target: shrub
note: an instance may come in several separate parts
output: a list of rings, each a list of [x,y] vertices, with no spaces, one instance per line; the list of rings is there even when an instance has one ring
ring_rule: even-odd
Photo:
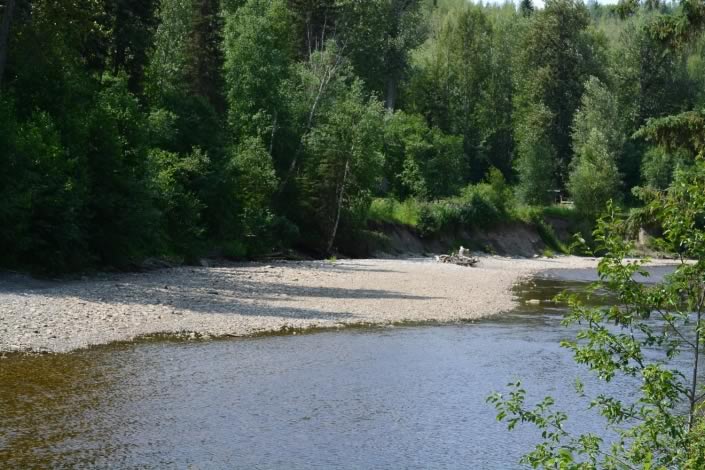
[[[460,197],[432,202],[423,204],[419,210],[418,225],[420,231],[424,234],[431,234],[443,232],[448,232],[461,229],[478,229],[487,228],[511,217],[509,209],[512,200],[508,195],[508,188],[495,179],[494,183],[482,183],[464,188]]]

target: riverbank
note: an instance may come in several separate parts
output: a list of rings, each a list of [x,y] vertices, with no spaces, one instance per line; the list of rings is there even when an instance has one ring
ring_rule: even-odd
[[[181,267],[148,272],[98,276],[90,279],[66,282],[41,282],[21,277],[0,277],[0,352],[63,352],[155,334],[191,335],[200,337],[243,336],[296,329],[330,328],[359,324],[385,324],[432,321],[445,322],[476,319],[511,310],[515,305],[510,288],[521,279],[544,270],[595,268],[596,260],[590,258],[568,257],[532,259],[517,259],[486,256],[473,268],[437,263],[429,259],[409,260],[359,260],[296,262],[229,264],[216,267]]]

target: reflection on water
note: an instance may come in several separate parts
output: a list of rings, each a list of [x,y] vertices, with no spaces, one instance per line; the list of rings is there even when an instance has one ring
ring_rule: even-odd
[[[519,457],[536,442],[536,433],[530,426],[509,434],[484,399],[493,391],[504,389],[507,383],[521,376],[533,400],[550,393],[575,419],[571,425],[578,430],[600,431],[602,422],[574,395],[572,383],[581,372],[558,342],[572,333],[559,326],[558,306],[543,303],[499,318],[468,324],[428,327],[398,327],[206,342],[162,341],[115,345],[60,356],[18,357],[0,360],[0,463],[9,468],[63,467],[174,468],[516,468]],[[554,280],[528,284],[517,293],[522,298],[548,299],[562,287],[577,288],[583,284],[562,284]],[[604,390],[604,385],[588,382],[588,390]],[[614,387],[628,393],[624,383],[615,383]]]

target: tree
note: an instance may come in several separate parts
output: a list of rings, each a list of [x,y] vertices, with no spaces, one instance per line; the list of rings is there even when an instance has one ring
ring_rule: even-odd
[[[678,169],[687,169],[692,163],[692,156],[687,151],[679,150],[668,150],[662,147],[657,146],[649,149],[644,155],[641,169],[643,184],[648,188],[660,190],[668,189]]]
[[[624,224],[611,209],[608,217],[600,222],[595,233],[598,248],[605,253],[598,266],[599,280],[592,289],[602,289],[615,299],[613,306],[593,308],[585,305],[574,296],[567,297],[571,308],[563,323],[584,325],[574,341],[565,341],[561,344],[572,351],[577,362],[585,365],[602,380],[610,383],[617,377],[627,377],[639,383],[633,400],[621,400],[606,393],[592,398],[591,404],[605,419],[607,428],[619,437],[611,446],[594,434],[572,435],[566,429],[567,414],[553,409],[553,401],[549,396],[534,407],[528,407],[520,383],[513,384],[508,399],[497,393],[489,399],[499,410],[498,419],[508,421],[510,429],[520,422],[532,423],[543,431],[543,441],[522,460],[533,467],[568,468],[701,468],[705,461],[702,439],[702,415],[700,408],[704,397],[700,361],[705,341],[702,333],[705,298],[705,233],[701,222],[705,216],[705,163],[700,157],[695,171],[680,174],[669,191],[658,196],[649,204],[652,213],[665,229],[661,246],[679,254],[681,260],[673,273],[657,284],[647,285],[634,279],[637,274],[648,276],[643,266],[646,261],[626,261],[633,247],[624,238]],[[677,367],[675,360],[687,363],[687,368]],[[584,389],[579,384],[578,392],[585,397]]]
[[[147,71],[147,94],[155,105],[161,104],[170,96],[183,92],[186,82],[185,71],[188,63],[186,42],[191,30],[192,13],[191,2],[168,0],[161,0],[159,7],[159,24],[156,31]]]
[[[87,194],[84,201],[86,212],[84,222],[89,250],[103,266],[124,267],[143,256],[154,247],[158,215],[153,208],[149,185],[146,120],[136,97],[129,92],[126,78],[106,75],[102,80],[102,88],[96,96],[96,104],[85,119],[87,145],[81,171],[85,173]]]
[[[186,48],[188,62],[185,70],[192,93],[206,99],[211,106],[218,112],[222,112],[224,107],[222,75],[223,65],[223,24],[221,19],[220,0],[194,0],[192,8],[191,33]]]
[[[319,120],[336,101],[338,97],[344,94],[354,76],[350,63],[343,55],[336,41],[330,40],[320,49],[312,52],[306,61],[297,63],[291,77],[283,84],[286,91],[287,108],[291,117],[290,129],[292,133],[298,137],[299,141],[290,159],[288,170],[283,178],[281,186],[284,190],[287,184],[299,170],[301,155],[304,149],[304,142],[302,137],[307,135],[317,124]]]
[[[152,149],[149,156],[152,186],[157,197],[155,202],[161,213],[161,243],[165,252],[173,255],[184,256],[189,260],[194,260],[202,248],[205,232],[202,219],[204,204],[196,190],[200,185],[198,180],[207,175],[208,157],[197,147],[191,154],[185,156],[160,149]]]
[[[352,0],[338,0],[336,28],[340,43],[350,60],[355,72],[371,90],[384,98],[386,108],[393,111],[396,107],[399,82],[404,78],[408,70],[410,52],[422,43],[426,36],[426,24],[421,0],[371,0],[363,2]]]
[[[573,128],[572,138],[575,155],[569,176],[568,187],[572,195],[577,209],[588,218],[594,220],[604,208],[609,200],[619,200],[621,184],[618,163],[626,139],[616,100],[603,84],[596,77],[591,77],[586,83],[580,107],[576,113]],[[613,123],[606,127],[605,123]]]
[[[603,64],[601,43],[588,29],[590,19],[588,11],[583,3],[572,0],[548,0],[544,9],[532,16],[520,47],[517,72],[518,90],[515,101],[516,114],[519,121],[539,103],[550,112],[551,119],[547,126],[547,136],[557,158],[556,179],[561,186],[565,181],[566,171],[572,155],[571,128],[574,116],[584,90],[584,84],[590,75],[602,77]]]
[[[295,47],[299,58],[307,58],[315,51],[323,48],[327,41],[335,39],[336,33],[336,22],[339,12],[339,5],[337,0],[288,0],[288,6],[294,18],[294,27],[296,40]]]
[[[614,155],[609,147],[609,142],[605,134],[596,128],[591,128],[585,142],[581,144],[576,156],[571,165],[571,170],[568,183],[568,188],[572,196],[577,210],[590,220],[595,220],[604,209],[609,200],[618,201],[621,182]]]
[[[292,18],[284,0],[248,0],[244,5],[226,16],[225,49],[225,74],[229,109],[228,118],[231,129],[236,136],[255,136],[271,147],[278,129],[285,118],[285,106],[282,85],[288,78],[290,68],[294,59]]]
[[[152,109],[163,109],[176,115],[175,128],[176,132],[167,150],[188,155],[196,146],[206,152],[213,163],[220,162],[224,146],[221,90],[220,82],[222,63],[220,52],[220,22],[213,10],[215,0],[184,1],[170,0],[161,0],[159,11],[159,25],[156,31],[146,73],[145,95]]]
[[[518,155],[516,162],[516,169],[519,176],[519,183],[517,190],[520,199],[529,204],[543,204],[551,202],[552,196],[550,191],[555,188],[556,155],[547,130],[552,118],[550,111],[546,107],[538,106],[529,114],[524,116],[523,121],[516,131],[518,143],[517,147]]]
[[[230,164],[235,175],[235,185],[231,190],[237,190],[236,197],[241,206],[241,225],[249,242],[247,247],[264,253],[275,245],[264,246],[270,238],[273,221],[273,215],[270,209],[273,195],[278,187],[278,183],[271,156],[260,140],[255,137],[248,137],[236,147],[233,150]],[[284,234],[274,234],[275,238]]]
[[[365,99],[361,82],[355,80],[343,96],[339,96],[328,110],[319,124],[315,126],[305,138],[305,144],[308,155],[304,170],[303,183],[310,198],[310,206],[315,212],[323,242],[324,252],[328,254],[332,253],[342,216],[361,206],[369,206],[371,192],[382,166],[382,148],[383,108],[382,103],[373,98]]]
[[[597,77],[590,77],[585,84],[585,90],[578,110],[576,111],[572,128],[572,141],[575,154],[579,156],[581,147],[587,144],[593,130],[599,130],[604,138],[605,145],[610,153],[615,157],[619,157],[626,139],[624,124],[621,120],[618,104],[616,98],[604,84]]]
[[[461,187],[463,158],[462,141],[460,137],[447,135],[438,129],[428,127],[421,116],[408,114],[401,111],[387,116],[384,132],[384,173],[392,194],[399,199],[404,199],[410,196],[422,199],[446,197],[456,194]]]
[[[159,1],[155,0],[140,1],[136,0],[118,0],[105,3],[105,17],[103,21],[105,28],[109,31],[107,41],[107,55],[110,62],[109,66],[113,75],[118,75],[121,71],[127,73],[129,89],[134,93],[141,93],[144,77],[144,72],[148,58],[148,50],[152,43],[153,37],[157,25],[156,8]]]
[[[434,32],[431,40],[421,52],[418,61],[418,76],[412,84],[412,109],[426,116],[430,126],[437,127],[446,133],[460,135],[463,139],[463,149],[466,156],[462,171],[463,181],[480,180],[491,163],[488,143],[497,131],[492,122],[497,114],[496,103],[491,100],[493,88],[493,65],[492,47],[487,46],[493,42],[492,25],[484,12],[476,6],[463,6],[452,10],[442,17],[440,25]]]
[[[534,12],[535,9],[532,0],[521,0],[519,7],[519,12],[520,12],[522,16],[527,17],[531,16]]]
[[[85,187],[76,163],[67,157],[68,150],[62,145],[59,130],[48,113],[37,111],[22,121],[15,120],[11,102],[3,100],[0,118],[3,130],[0,140],[0,159],[4,170],[0,178],[0,240],[6,248],[0,256],[0,263],[5,266],[28,268],[38,272],[50,273],[76,269],[85,266],[87,258],[85,234],[81,229],[81,217],[84,211]]]
[[[678,255],[680,262],[673,273],[656,285],[646,285],[635,280],[635,274],[649,275],[643,268],[644,261],[630,261],[626,259],[633,247],[626,241],[623,222],[609,206],[608,217],[599,222],[595,235],[598,249],[606,254],[597,266],[600,279],[594,288],[607,290],[615,300],[613,306],[592,308],[586,306],[574,297],[569,297],[571,311],[564,323],[585,325],[575,340],[562,343],[574,352],[575,361],[586,365],[603,380],[610,382],[617,376],[629,377],[641,383],[635,398],[628,403],[604,393],[596,397],[590,403],[606,419],[606,426],[620,437],[607,450],[601,437],[593,434],[575,436],[566,431],[567,414],[553,409],[553,399],[548,397],[532,408],[526,406],[525,393],[520,383],[513,384],[509,399],[497,393],[489,398],[499,411],[498,420],[508,420],[510,430],[521,422],[533,423],[541,429],[543,441],[522,460],[534,467],[572,468],[702,468],[705,464],[703,402],[705,398],[700,362],[705,342],[703,333],[705,308],[705,149],[703,138],[703,117],[694,111],[650,121],[638,134],[666,148],[693,150],[697,156],[691,169],[679,172],[667,191],[640,191],[649,204],[647,212],[663,229],[663,238],[659,240],[660,248]],[[660,39],[676,43],[703,27],[701,21],[692,21],[693,5],[687,1],[683,4],[685,13],[662,21],[668,26]],[[688,361],[685,369],[676,365],[673,359],[685,355]],[[584,395],[583,386],[578,386],[578,392]],[[695,9],[705,14],[705,8]]]

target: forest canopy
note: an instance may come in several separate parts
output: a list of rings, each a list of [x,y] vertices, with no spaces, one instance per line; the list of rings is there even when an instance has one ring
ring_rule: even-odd
[[[626,207],[639,204],[633,188],[663,189],[702,152],[705,97],[705,42],[699,28],[681,28],[682,21],[702,22],[702,1],[621,0],[617,5],[549,0],[539,9],[530,2],[479,5],[460,0],[0,0],[0,46],[0,266],[67,272],[93,267],[125,268],[150,255],[189,261],[212,252],[238,259],[293,247],[328,256],[365,230],[373,199],[424,204],[461,198],[474,204],[467,223],[483,223],[507,214],[507,204],[547,205],[558,190],[567,193],[581,217],[594,221],[609,199]]]

